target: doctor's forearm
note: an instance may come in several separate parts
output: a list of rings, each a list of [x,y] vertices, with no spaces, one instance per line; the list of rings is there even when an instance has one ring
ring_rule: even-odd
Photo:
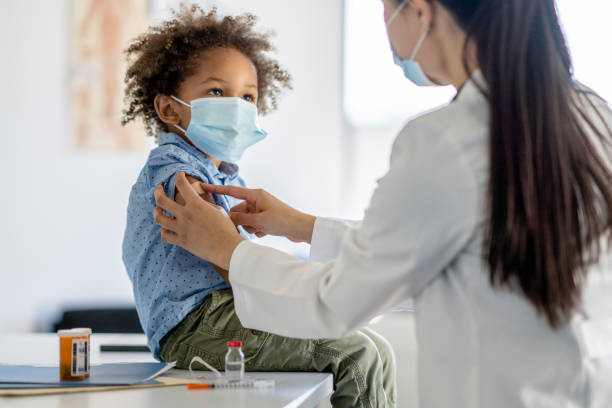
[[[304,242],[310,244],[312,240],[312,238],[316,217],[314,216],[302,213],[299,213],[297,217],[294,221],[292,226],[293,228],[293,236],[288,237],[288,238],[298,242]]]

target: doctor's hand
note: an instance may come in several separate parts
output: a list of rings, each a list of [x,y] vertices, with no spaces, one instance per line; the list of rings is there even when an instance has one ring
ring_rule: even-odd
[[[264,190],[258,189],[250,189],[234,186],[220,186],[201,183],[202,190],[214,194],[228,195],[244,201],[231,209],[229,215],[236,226],[242,226],[247,232],[252,233],[260,237],[267,235],[283,236],[295,242],[302,242],[311,243],[314,225],[316,218],[300,212],[279,200]]]
[[[157,205],[154,211],[155,222],[163,228],[161,232],[163,241],[183,248],[195,255],[227,271],[235,248],[244,240],[223,208],[212,204],[202,199],[189,183],[186,178],[184,172],[176,174],[176,187],[185,201],[184,206],[167,197],[162,187],[158,186],[155,191],[155,198]],[[162,209],[171,214],[174,218],[164,215]],[[227,281],[228,276],[221,276]]]

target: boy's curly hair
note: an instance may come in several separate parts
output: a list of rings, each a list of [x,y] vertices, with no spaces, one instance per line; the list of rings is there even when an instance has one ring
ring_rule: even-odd
[[[122,125],[142,116],[148,135],[155,135],[158,130],[167,129],[157,115],[154,106],[154,100],[157,94],[173,95],[177,92],[181,83],[197,69],[195,61],[202,52],[212,48],[221,47],[233,48],[245,54],[252,62],[257,70],[258,80],[258,98],[257,105],[260,113],[265,114],[277,108],[279,98],[282,88],[291,89],[291,78],[287,71],[281,68],[276,60],[270,58],[267,53],[275,49],[270,41],[271,33],[261,33],[254,30],[258,18],[251,14],[220,17],[215,7],[209,12],[205,12],[198,5],[182,6],[173,12],[173,18],[157,26],[150,27],[148,31],[133,40],[125,52],[128,59],[128,67],[125,79],[126,86],[124,99],[127,107],[123,112]]]

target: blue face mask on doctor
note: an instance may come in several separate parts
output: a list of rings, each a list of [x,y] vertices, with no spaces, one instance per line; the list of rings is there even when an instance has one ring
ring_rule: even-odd
[[[174,125],[186,135],[197,148],[214,158],[227,162],[233,163],[239,160],[246,149],[264,139],[268,134],[259,127],[257,107],[241,98],[227,97],[202,98],[194,100],[189,104],[174,96],[170,96],[176,101],[191,108],[191,119],[187,129],[184,129],[178,125]]]
[[[429,79],[422,69],[419,63],[415,60],[416,56],[429,32],[430,28],[428,28],[421,36],[412,54],[408,60],[401,60],[401,59],[396,52],[393,46],[392,47],[395,63],[402,68],[403,71],[406,78],[410,80],[415,84],[419,86],[438,86]],[[387,30],[400,13],[407,5],[406,1],[403,1],[401,5],[397,7],[397,8],[386,23]]]

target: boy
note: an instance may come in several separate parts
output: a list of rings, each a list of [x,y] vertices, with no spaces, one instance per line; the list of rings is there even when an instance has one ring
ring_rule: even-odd
[[[257,112],[267,113],[276,107],[280,89],[290,87],[290,75],[266,55],[272,48],[268,36],[254,31],[255,17],[248,15],[220,18],[214,10],[206,14],[199,7],[181,8],[172,20],[153,28],[136,39],[127,50],[129,65],[126,77],[126,101],[130,104],[124,113],[124,124],[138,117],[144,119],[149,135],[156,135],[158,146],[151,153],[130,195],[127,226],[123,246],[123,260],[132,283],[139,317],[154,356],[165,361],[177,361],[178,368],[187,368],[193,356],[199,356],[220,370],[224,369],[224,358],[229,340],[240,340],[244,343],[245,366],[248,371],[325,371],[334,373],[335,391],[331,399],[335,407],[395,407],[395,365],[393,353],[388,342],[367,328],[338,340],[304,340],[287,338],[244,328],[235,314],[231,287],[218,275],[219,268],[181,249],[163,242],[153,216],[155,187],[161,183],[167,195],[180,203],[185,202],[175,190],[175,174],[183,170],[191,182],[245,186],[235,163],[249,146],[266,136],[257,123]],[[228,210],[238,203],[230,196],[203,197]]]

